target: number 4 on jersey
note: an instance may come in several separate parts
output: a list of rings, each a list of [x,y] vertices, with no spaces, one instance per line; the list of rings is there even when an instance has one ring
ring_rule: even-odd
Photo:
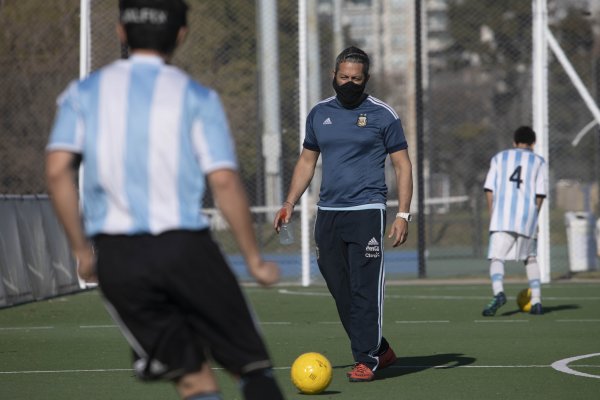
[[[520,166],[518,166],[511,175],[509,179],[509,181],[516,183],[518,189],[520,188],[520,184],[524,182],[523,181],[521,178],[521,173],[522,167]]]

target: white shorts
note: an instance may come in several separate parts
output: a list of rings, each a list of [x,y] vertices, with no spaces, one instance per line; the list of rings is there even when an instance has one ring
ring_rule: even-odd
[[[511,232],[495,231],[497,232],[490,232],[488,254],[488,259],[492,259],[524,261],[529,257],[535,257],[537,253],[537,240]]]

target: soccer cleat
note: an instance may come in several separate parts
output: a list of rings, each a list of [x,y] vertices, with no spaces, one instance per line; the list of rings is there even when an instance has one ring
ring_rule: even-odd
[[[396,362],[397,358],[392,348],[388,346],[388,349],[378,356],[379,358],[379,363],[378,370],[383,369],[392,365]],[[349,377],[351,376],[352,372],[356,367],[359,363],[355,363],[351,371],[346,372],[346,376]]]
[[[351,372],[355,369],[354,368],[359,364],[355,362],[353,365],[351,370],[346,372],[346,376],[349,377],[351,377],[349,376],[353,373]]]
[[[543,313],[542,303],[537,303],[532,305],[530,310],[529,313],[533,315],[542,315]]]
[[[383,369],[395,363],[397,358],[392,348],[388,346],[388,348],[385,352],[380,355],[379,356],[379,364],[378,369]]]
[[[374,380],[374,372],[367,366],[361,363],[357,363],[349,374],[348,377],[350,382],[368,382]]]
[[[505,292],[500,292],[492,298],[492,299],[484,309],[482,312],[483,317],[484,316],[494,316],[499,308],[506,303],[506,297],[504,293]]]

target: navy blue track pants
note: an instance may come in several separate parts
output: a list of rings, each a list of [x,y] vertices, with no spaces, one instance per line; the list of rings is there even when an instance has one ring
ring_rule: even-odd
[[[360,362],[375,370],[379,364],[377,355],[387,350],[389,345],[382,336],[382,326],[385,274],[383,258],[383,246],[385,231],[385,210],[374,209],[345,211],[320,210],[319,208],[315,225],[315,238],[317,249],[317,260],[319,268],[334,299],[340,319],[349,338],[355,362]]]

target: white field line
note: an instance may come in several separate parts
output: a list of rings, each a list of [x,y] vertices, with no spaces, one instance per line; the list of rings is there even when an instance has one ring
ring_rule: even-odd
[[[555,322],[577,323],[594,322],[600,322],[600,319],[564,319],[562,320],[556,320]]]
[[[36,327],[0,327],[0,331],[7,331],[26,330],[43,330],[54,329],[54,327],[52,326],[38,326]]]
[[[448,295],[402,295],[386,294],[385,299],[412,299],[435,300],[489,300],[490,296],[470,296]],[[565,297],[547,296],[543,296],[543,300],[558,301],[574,301],[578,300],[593,301],[600,301],[600,297],[596,296],[580,297],[575,297],[569,296]],[[280,289],[277,291],[281,294],[307,296],[329,296],[331,295],[327,292],[302,291],[286,289]],[[513,299],[517,297],[508,296],[509,299]]]
[[[450,323],[450,321],[448,320],[417,320],[413,321],[405,320],[397,320],[399,321],[395,321],[395,323],[400,324],[421,324],[440,323]]]
[[[0,371],[0,375],[6,375],[29,374],[55,374],[62,373],[60,374],[77,373],[89,373],[112,372],[122,372],[126,371],[129,372],[134,370],[132,369],[120,369],[84,369],[62,370],[40,370],[18,371]]]
[[[450,365],[393,365],[387,368],[400,369],[429,369],[427,368],[440,369],[467,368],[485,369],[514,368],[520,369],[523,368],[554,368],[561,361],[548,365],[456,365],[458,366]],[[112,369],[78,369],[56,370],[33,370],[11,371],[0,371],[0,375],[41,374],[63,374],[86,373],[100,373],[123,372],[130,372],[134,369],[126,368],[114,368]],[[595,365],[581,364],[570,366],[573,368],[600,368],[600,365]],[[274,370],[290,370],[291,366],[273,367]],[[211,368],[216,371],[223,370],[223,368]],[[594,377],[600,378],[600,376],[590,375]]]
[[[0,327],[0,332],[19,331],[35,331],[57,329],[53,326],[21,327],[15,326],[13,327]],[[395,320],[394,324],[440,324],[451,323],[454,321],[446,320]],[[521,320],[499,319],[472,320],[475,323],[527,323],[531,320]],[[600,319],[562,319],[558,320],[554,320],[554,322],[563,323],[600,323]],[[117,329],[118,325],[80,325],[79,329]],[[270,325],[277,326],[292,325],[295,323],[291,321],[264,321],[258,323],[262,325]],[[324,325],[338,325],[342,323],[339,321],[314,321],[314,323]]]
[[[592,301],[596,301],[600,300],[600,297],[594,296],[578,297],[570,296],[562,297],[548,296],[544,296],[542,292],[542,301],[546,300],[559,301],[563,301],[567,300],[574,301],[581,300]]]
[[[475,323],[527,323],[530,321],[528,320],[504,320],[496,319],[494,320],[474,320]]]
[[[283,294],[297,295],[310,296],[332,296],[327,292],[314,292],[298,291],[286,289],[280,289],[279,288],[278,293]]]
[[[79,328],[84,329],[95,329],[112,328],[118,328],[118,326],[116,325],[81,325],[83,326],[79,326]]]
[[[583,377],[600,379],[600,375],[595,375],[582,372],[575,370],[568,366],[569,363],[583,359],[587,358],[596,357],[600,356],[600,353],[593,353],[591,354],[581,355],[568,358],[556,361],[550,366],[554,369],[560,372]]]

